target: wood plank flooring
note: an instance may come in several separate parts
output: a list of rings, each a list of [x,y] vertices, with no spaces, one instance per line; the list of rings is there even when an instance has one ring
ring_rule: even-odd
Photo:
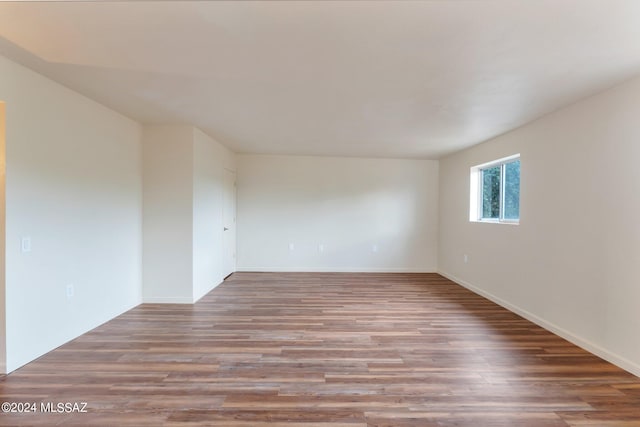
[[[370,274],[236,273],[195,305],[142,305],[73,341],[0,380],[0,402],[87,402],[87,413],[46,413],[0,414],[1,426],[243,426],[326,427],[403,426],[478,427],[519,426],[546,427],[575,426],[640,426],[640,379],[614,366],[436,274]]]

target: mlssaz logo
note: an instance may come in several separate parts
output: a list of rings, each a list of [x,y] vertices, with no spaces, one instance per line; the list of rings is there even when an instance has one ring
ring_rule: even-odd
[[[88,412],[86,402],[56,402],[58,403],[50,402],[40,402],[40,412],[55,413],[84,413]]]

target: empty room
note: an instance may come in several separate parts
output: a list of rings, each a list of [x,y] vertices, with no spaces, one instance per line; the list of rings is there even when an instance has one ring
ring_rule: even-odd
[[[640,0],[478,0],[366,1],[51,1],[0,2],[0,240],[0,426],[461,427],[640,427],[640,72]]]

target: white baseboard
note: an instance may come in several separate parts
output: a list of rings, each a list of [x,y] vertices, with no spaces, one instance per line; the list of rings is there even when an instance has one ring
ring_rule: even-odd
[[[263,267],[238,267],[237,272],[289,272],[312,273],[365,273],[435,273],[438,271],[434,268],[429,269],[417,268],[359,268],[355,267],[351,268],[322,268],[312,267],[308,268],[290,267],[281,267],[265,266]]]
[[[482,289],[451,274],[440,270],[439,274],[479,295],[484,297],[512,312],[513,312],[551,332],[619,367],[639,377],[640,377],[640,365],[633,362],[571,332],[528,311],[506,301]]]
[[[143,304],[193,304],[194,302],[193,298],[183,297],[144,297],[143,300]]]

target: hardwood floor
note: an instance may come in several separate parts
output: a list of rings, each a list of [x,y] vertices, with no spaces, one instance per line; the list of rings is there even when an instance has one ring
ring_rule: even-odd
[[[614,366],[436,274],[368,274],[236,273],[196,305],[142,305],[56,350],[0,380],[0,402],[36,402],[38,413],[0,414],[0,425],[129,426],[284,426],[288,427],[441,426],[493,427],[498,426],[640,426],[640,379]],[[87,402],[87,413],[41,413],[39,403]]]

